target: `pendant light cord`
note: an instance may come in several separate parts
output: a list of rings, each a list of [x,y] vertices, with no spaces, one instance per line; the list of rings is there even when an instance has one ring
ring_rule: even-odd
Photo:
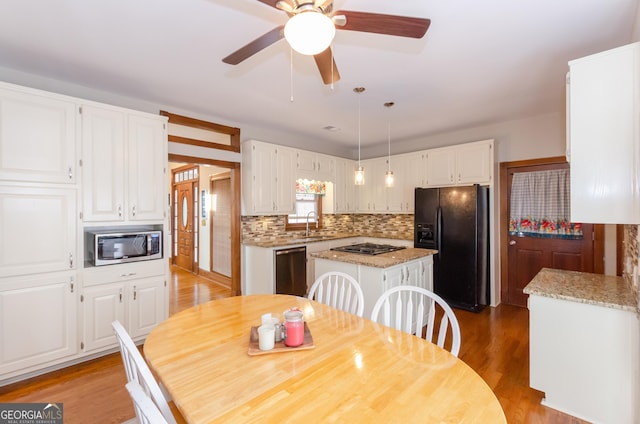
[[[358,100],[358,167],[360,167],[361,166],[360,155],[361,133],[361,102],[360,95],[359,93]]]
[[[388,123],[388,171],[390,171],[390,120]]]

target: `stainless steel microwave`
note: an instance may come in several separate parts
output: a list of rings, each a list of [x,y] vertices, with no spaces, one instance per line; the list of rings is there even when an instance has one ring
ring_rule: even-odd
[[[151,231],[111,232],[87,232],[86,235],[87,260],[95,266],[99,266],[147,260],[158,259],[162,258],[162,231],[158,230]]]

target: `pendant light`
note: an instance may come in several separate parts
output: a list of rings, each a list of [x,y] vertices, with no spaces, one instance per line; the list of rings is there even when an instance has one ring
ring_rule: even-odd
[[[361,165],[360,156],[361,129],[361,107],[360,96],[358,99],[358,166],[355,172],[355,185],[364,185],[365,181],[364,169]],[[360,94],[365,91],[365,87],[357,87],[352,90],[358,94]]]
[[[389,117],[388,126],[388,158],[387,162],[388,164],[388,168],[385,174],[385,187],[393,187],[394,183],[394,175],[392,170],[391,172],[390,161],[390,142],[391,138],[390,133],[391,135],[390,126],[390,119]],[[385,102],[384,106],[390,109],[394,104],[394,102]]]

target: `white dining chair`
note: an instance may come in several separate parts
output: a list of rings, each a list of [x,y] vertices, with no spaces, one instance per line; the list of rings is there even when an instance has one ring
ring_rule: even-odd
[[[132,380],[126,384],[126,388],[133,402],[137,419],[140,424],[169,424],[156,405],[143,389],[137,382]]]
[[[364,296],[361,288],[358,282],[351,276],[342,272],[332,271],[320,275],[314,282],[309,291],[308,298],[356,315],[362,317],[364,309]]]
[[[126,330],[118,320],[111,322],[113,327],[119,344],[122,358],[128,382],[134,381],[140,385],[144,391],[150,398],[164,417],[168,424],[177,424],[177,421],[170,407],[166,397],[141,354]]]
[[[426,325],[425,336],[426,341],[432,342],[434,331],[436,327],[436,310],[438,306],[443,310],[437,326],[438,335],[436,344],[443,349],[449,328],[451,332],[451,345],[450,352],[457,357],[459,352],[461,341],[460,328],[456,317],[450,306],[439,296],[431,291],[420,287],[408,285],[400,285],[387,290],[379,297],[374,306],[371,315],[371,320],[377,322],[380,318],[382,324],[421,337],[423,329]],[[383,316],[379,317],[381,311]]]

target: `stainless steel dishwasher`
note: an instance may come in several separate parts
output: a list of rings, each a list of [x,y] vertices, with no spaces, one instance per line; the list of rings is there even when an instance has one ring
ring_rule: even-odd
[[[288,294],[305,297],[307,291],[306,274],[306,246],[276,250],[275,251],[276,294]]]

